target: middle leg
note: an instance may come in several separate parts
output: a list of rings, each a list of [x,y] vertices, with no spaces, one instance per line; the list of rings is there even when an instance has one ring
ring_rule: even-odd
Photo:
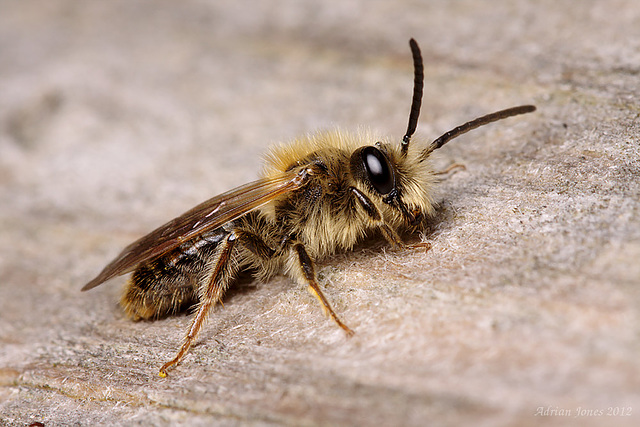
[[[293,263],[295,264],[296,274],[303,281],[307,283],[311,292],[320,302],[325,313],[329,315],[347,334],[349,336],[353,335],[354,333],[348,326],[341,321],[331,307],[328,301],[322,292],[316,278],[314,264],[305,249],[303,244],[299,243],[294,243],[293,250],[295,253]]]

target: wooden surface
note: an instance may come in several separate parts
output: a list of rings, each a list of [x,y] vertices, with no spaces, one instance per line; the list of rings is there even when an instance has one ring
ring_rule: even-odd
[[[33,0],[29,2],[0,1],[0,375],[0,424],[20,426],[38,421],[48,425],[465,425],[640,425],[640,388],[640,149],[640,7],[636,0],[600,1],[313,2],[309,1],[217,2]],[[419,40],[425,59],[425,98],[417,139],[427,141],[475,116],[521,103],[536,103],[539,112],[493,125],[451,142],[433,161],[438,170],[458,161],[467,167],[448,176],[438,188],[439,211],[425,237],[433,249],[393,252],[377,240],[318,264],[321,282],[336,311],[357,334],[350,338],[323,316],[315,298],[280,275],[265,284],[243,278],[214,311],[197,345],[169,377],[161,380],[156,371],[176,352],[190,320],[185,316],[137,324],[126,319],[117,304],[123,279],[117,279],[85,294],[78,291],[126,244],[204,199],[255,178],[267,145],[320,129],[369,127],[400,139],[406,125],[412,84],[409,37]]]

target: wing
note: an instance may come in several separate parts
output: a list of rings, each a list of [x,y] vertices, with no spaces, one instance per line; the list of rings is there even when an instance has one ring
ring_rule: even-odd
[[[284,173],[277,177],[265,178],[249,183],[212,198],[200,204],[129,245],[110,263],[104,268],[100,274],[83,287],[82,291],[89,290],[114,277],[130,272],[139,264],[157,257],[175,248],[181,244],[205,232],[219,227],[263,205],[277,197],[301,187],[311,172],[306,168]]]

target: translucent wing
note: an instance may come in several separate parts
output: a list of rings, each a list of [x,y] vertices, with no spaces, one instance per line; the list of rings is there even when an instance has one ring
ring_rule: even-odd
[[[301,187],[304,183],[309,173],[307,169],[288,172],[274,178],[264,178],[244,185],[212,198],[200,204],[129,245],[110,263],[104,268],[100,274],[83,287],[82,291],[89,290],[114,277],[130,272],[139,264],[157,257],[175,248],[181,244],[207,231],[215,229],[263,205],[281,195]]]

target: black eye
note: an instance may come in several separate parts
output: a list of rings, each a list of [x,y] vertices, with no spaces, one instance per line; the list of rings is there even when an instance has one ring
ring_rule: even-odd
[[[395,185],[395,181],[393,172],[385,155],[379,150],[372,146],[362,148],[361,157],[370,182],[376,191],[383,195],[389,194]]]

